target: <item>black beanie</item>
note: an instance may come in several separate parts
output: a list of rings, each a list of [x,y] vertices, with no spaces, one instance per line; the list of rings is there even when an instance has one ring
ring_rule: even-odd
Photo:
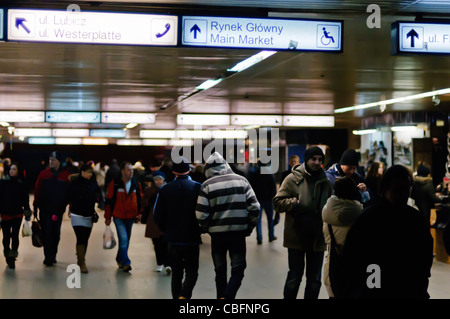
[[[324,161],[324,154],[321,148],[316,146],[315,146],[307,149],[304,154],[304,160],[305,164],[310,158],[312,158],[313,156],[320,155]]]
[[[429,168],[422,164],[420,164],[417,169],[417,175],[422,177],[426,177],[431,173]]]
[[[57,159],[60,163],[61,164],[63,164],[65,159],[65,157],[61,154],[62,153],[58,151],[54,151],[50,153],[49,157],[53,157]]]
[[[354,166],[358,166],[358,160],[359,162],[358,155],[354,149],[347,149],[343,154],[340,160],[339,164],[344,165]]]

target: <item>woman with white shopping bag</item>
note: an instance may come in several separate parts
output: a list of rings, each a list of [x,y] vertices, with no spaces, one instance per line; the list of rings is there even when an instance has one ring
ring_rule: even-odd
[[[19,232],[24,214],[27,222],[30,220],[31,214],[28,191],[23,174],[18,163],[12,163],[7,174],[0,182],[0,212],[2,221],[3,237],[3,250],[9,269],[15,269],[15,262],[18,255],[19,239]]]

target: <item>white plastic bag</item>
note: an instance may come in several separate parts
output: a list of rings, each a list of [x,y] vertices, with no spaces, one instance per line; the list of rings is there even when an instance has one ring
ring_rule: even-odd
[[[22,229],[22,236],[24,237],[31,236],[32,234],[32,230],[30,225],[28,221],[26,220],[25,219]]]
[[[116,241],[114,237],[114,233],[111,228],[111,226],[106,226],[105,229],[103,236],[103,249],[111,249],[115,247],[116,245]]]

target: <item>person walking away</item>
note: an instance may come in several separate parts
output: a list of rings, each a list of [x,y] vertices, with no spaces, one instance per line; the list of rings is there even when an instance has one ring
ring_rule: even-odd
[[[413,181],[408,169],[401,165],[393,165],[385,172],[380,183],[380,192],[383,199],[378,203],[365,209],[349,231],[345,242],[342,256],[344,274],[343,279],[345,283],[344,298],[361,299],[428,299],[429,295],[427,291],[431,268],[433,260],[433,240],[424,217],[419,211],[407,205],[408,199]]]
[[[76,237],[76,246],[77,264],[80,268],[81,273],[89,273],[85,262],[85,258],[89,239],[94,221],[93,219],[96,214],[95,208],[95,204],[103,201],[100,187],[99,186],[93,173],[92,167],[84,163],[80,168],[80,172],[69,176],[70,185],[69,186],[69,215]]]
[[[104,200],[106,195],[105,190],[105,183],[106,173],[109,167],[103,162],[98,162],[95,166],[94,170],[94,174],[96,178],[98,186],[99,186],[102,194],[102,201],[98,203],[98,208],[102,210],[104,210],[104,206],[105,204]]]
[[[24,214],[27,221],[30,220],[31,213],[28,190],[22,171],[18,163],[13,162],[9,167],[7,178],[0,180],[0,203],[1,225],[3,232],[3,250],[7,265],[11,269],[15,269],[15,261],[18,256],[19,240],[19,232]]]
[[[245,177],[235,174],[225,160],[219,153],[215,152],[207,159],[205,167],[205,174],[207,179],[202,185],[197,203],[196,214],[198,221],[204,232],[208,232],[211,237],[211,250],[216,276],[216,284],[217,298],[234,299],[242,282],[246,265],[246,237],[250,235],[257,224],[260,209],[260,205],[250,184]],[[229,253],[231,261],[231,276],[227,283],[227,253]]]
[[[39,216],[43,234],[43,247],[45,259],[43,263],[47,266],[51,266],[56,262],[56,258],[61,232],[61,226],[63,215],[69,202],[68,190],[69,184],[68,176],[71,174],[61,166],[65,159],[59,151],[55,151],[49,154],[49,167],[43,170],[39,175],[35,186],[33,208],[34,216]]]
[[[370,196],[370,200],[366,203],[366,207],[376,203],[380,199],[379,192],[379,184],[382,176],[384,172],[384,163],[375,161],[371,164],[369,168],[364,182],[366,185]]]
[[[431,210],[435,205],[435,203],[439,203],[443,201],[436,195],[435,188],[433,184],[433,180],[430,174],[430,170],[426,165],[420,164],[417,169],[417,174],[414,180],[412,189],[411,194],[411,198],[414,199],[416,206],[423,215],[429,227],[430,225],[430,218]]]
[[[266,215],[268,229],[269,243],[277,239],[274,233],[274,212],[272,200],[277,193],[275,179],[273,174],[261,174],[261,166],[264,166],[259,160],[257,164],[253,169],[250,170],[249,177],[249,181],[254,191],[258,201],[260,204],[260,210],[258,219],[258,223],[256,228],[257,232],[257,243],[258,245],[262,244],[262,215],[263,209]]]
[[[157,265],[155,272],[161,272],[165,269],[167,275],[170,275],[172,271],[169,260],[168,245],[167,241],[163,238],[163,232],[159,229],[154,220],[154,205],[160,189],[166,185],[165,180],[165,174],[160,171],[154,171],[151,175],[147,175],[145,184],[149,185],[144,190],[143,203],[144,211],[141,222],[146,224],[145,237],[152,239]]]
[[[306,278],[305,299],[318,299],[321,285],[321,276],[324,252],[326,248],[322,229],[323,225],[322,216],[322,210],[331,194],[331,185],[322,168],[324,157],[323,151],[319,147],[315,146],[307,149],[304,154],[305,162],[292,170],[292,174],[288,175],[273,200],[275,209],[280,212],[286,212],[283,244],[288,250],[288,259],[289,269],[284,288],[284,299],[296,299],[304,271],[306,257]]]
[[[105,204],[105,225],[110,226],[112,217],[116,227],[119,244],[116,259],[119,269],[128,272],[132,270],[131,263],[128,253],[133,224],[136,219],[140,219],[143,209],[141,205],[142,192],[140,184],[133,177],[133,171],[131,162],[124,161],[120,164],[121,180],[112,180],[108,187]]]
[[[154,208],[154,219],[159,228],[164,234],[164,238],[169,244],[169,252],[172,270],[171,287],[171,291],[173,299],[190,299],[198,278],[199,259],[200,229],[195,216],[195,211],[197,199],[201,184],[194,181],[188,175],[190,171],[190,166],[188,161],[185,157],[181,157],[173,161],[172,169],[175,179],[160,189]]]
[[[330,259],[336,257],[341,258],[343,248],[347,234],[353,224],[361,214],[364,206],[359,202],[360,198],[360,194],[355,181],[348,176],[342,178],[338,178],[334,185],[334,193],[328,200],[322,211],[323,227],[323,231],[328,252],[325,258],[324,269],[324,283],[330,298],[340,297],[338,295],[341,288],[340,283],[341,278],[333,278],[332,282],[329,277],[341,271],[337,268],[335,272],[330,271],[330,265],[335,265],[335,261],[330,263]],[[331,235],[333,234],[336,247],[337,256],[330,253],[332,248],[331,241]],[[339,287],[332,287],[337,282]],[[330,231],[331,227],[332,234]]]

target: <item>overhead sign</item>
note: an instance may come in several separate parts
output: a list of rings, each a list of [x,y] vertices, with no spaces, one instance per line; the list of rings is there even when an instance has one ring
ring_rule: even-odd
[[[426,23],[404,22],[397,22],[392,25],[392,41],[393,53],[431,53],[450,54],[450,24],[438,23]]]
[[[326,21],[304,20],[280,19],[269,19],[222,17],[182,16],[182,37],[181,44],[187,46],[198,46],[228,48],[290,50],[333,51],[342,51],[342,34],[343,23],[340,21]]]
[[[4,36],[3,28],[4,24],[4,9],[0,9],[0,40],[3,40]]]
[[[178,17],[170,15],[133,14],[119,13],[58,11],[8,9],[8,40],[39,42],[74,43],[101,44],[144,45],[159,46],[177,46]]]

